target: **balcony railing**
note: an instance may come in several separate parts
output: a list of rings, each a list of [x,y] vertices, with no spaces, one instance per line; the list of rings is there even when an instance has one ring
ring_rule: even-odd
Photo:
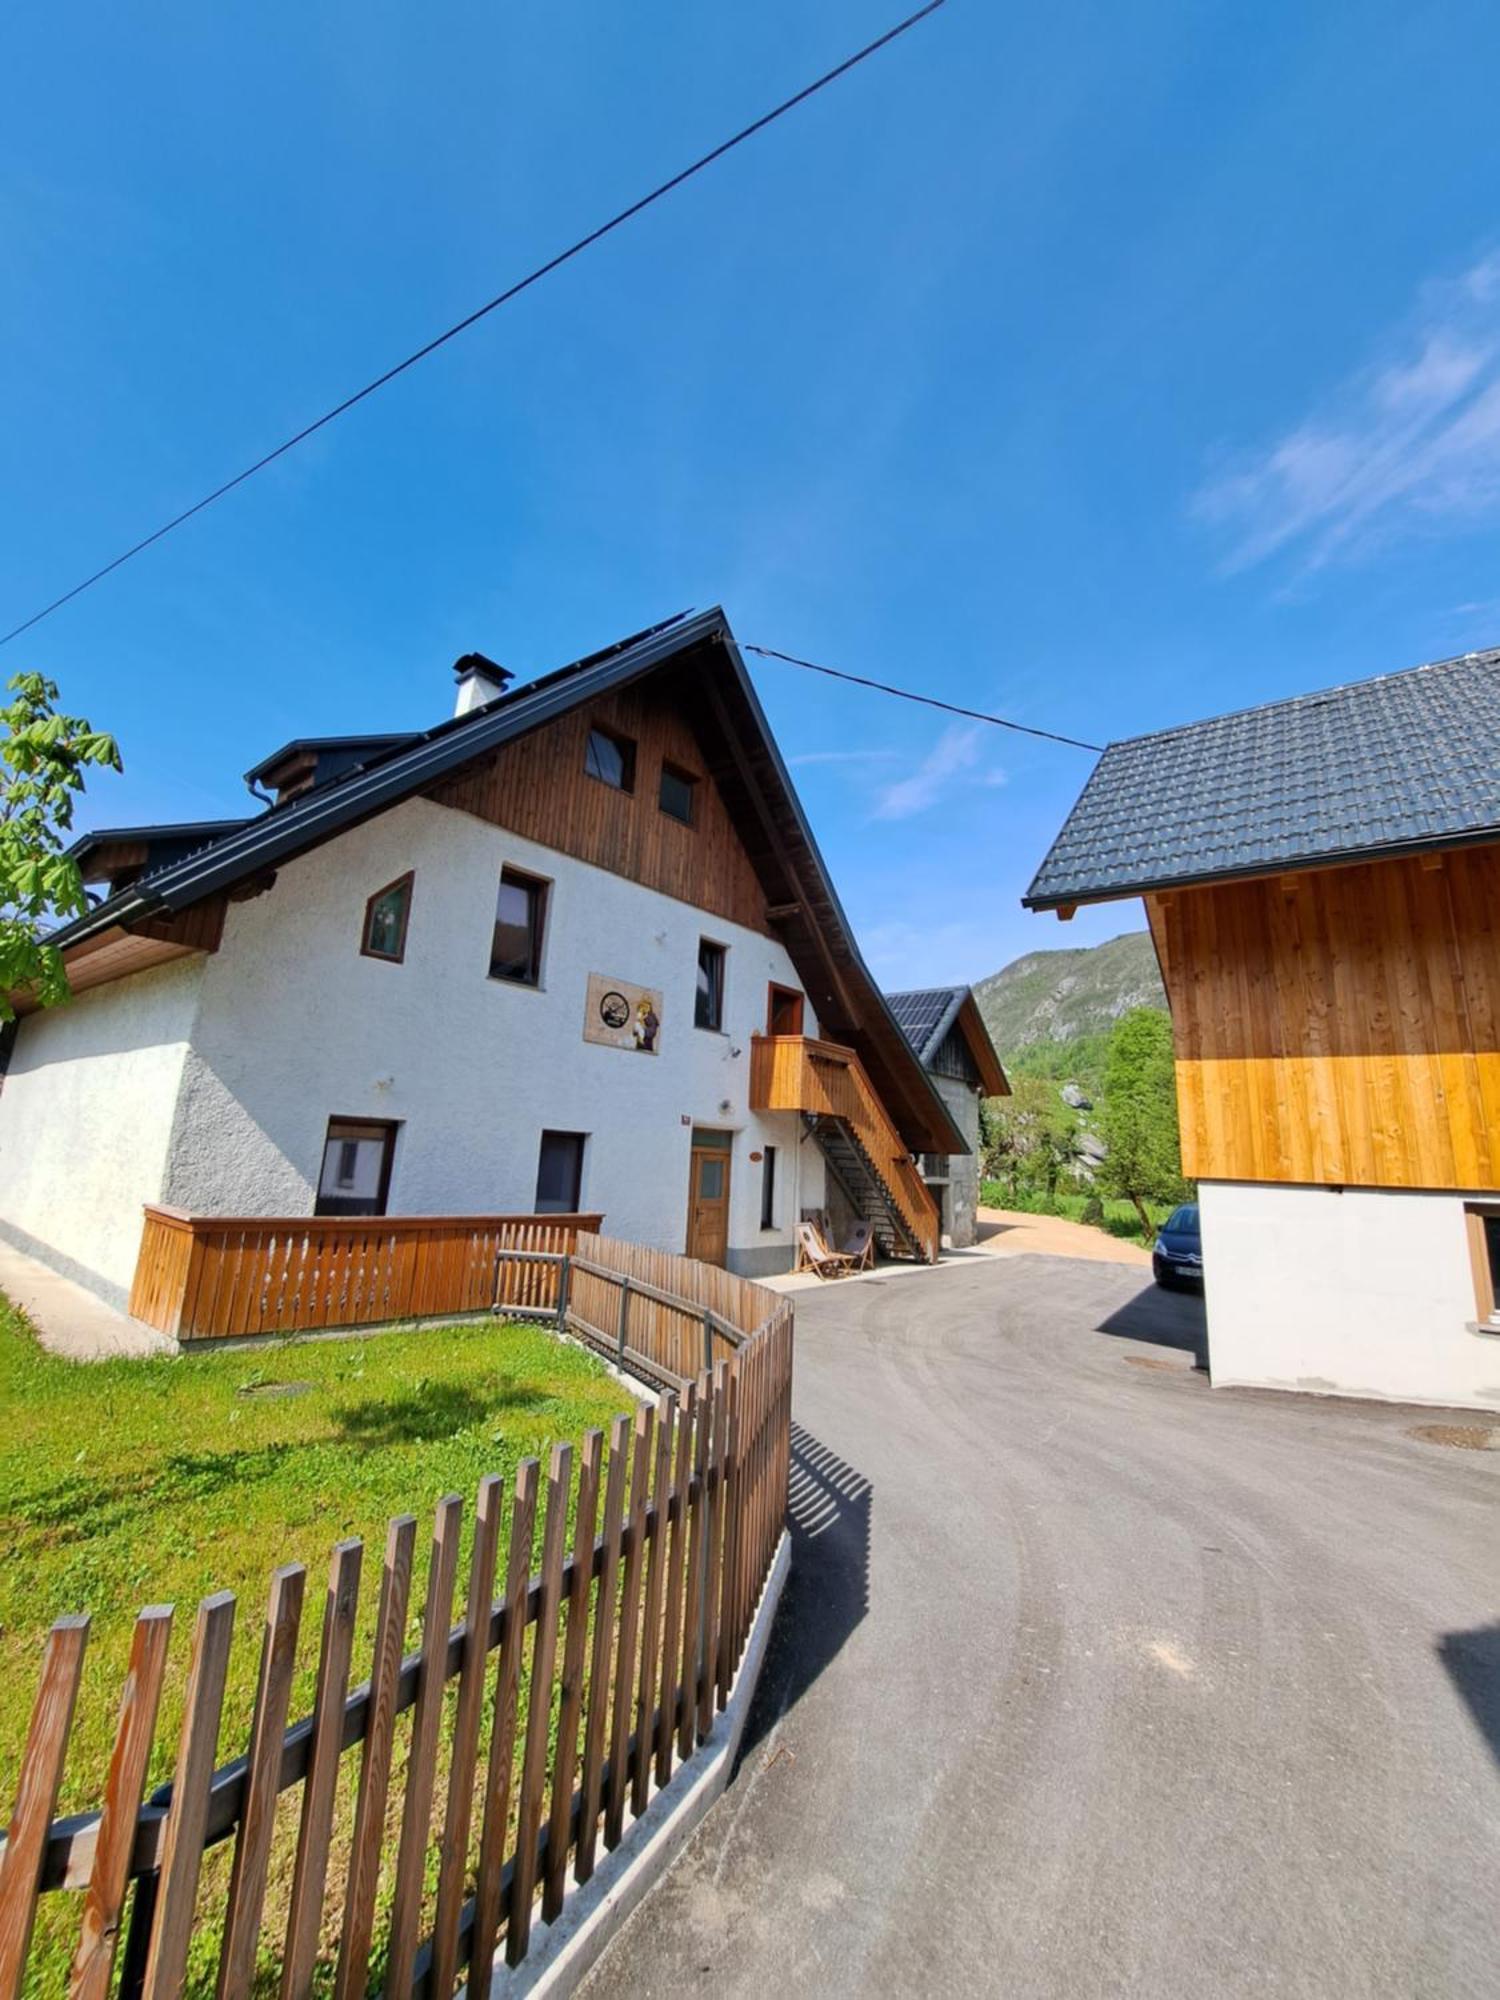
[[[936,1261],[941,1235],[938,1209],[900,1135],[885,1110],[856,1052],[842,1045],[802,1036],[753,1036],[750,1099],[752,1110],[793,1111],[837,1119],[846,1126],[867,1156],[910,1235],[927,1261]]]
[[[163,1205],[148,1204],[130,1303],[131,1314],[182,1340],[291,1332],[488,1311],[501,1295],[513,1308],[551,1310],[556,1306],[557,1271],[553,1265],[522,1263],[501,1277],[506,1252],[572,1252],[580,1231],[598,1231],[601,1215],[393,1216],[359,1218],[196,1217]]]

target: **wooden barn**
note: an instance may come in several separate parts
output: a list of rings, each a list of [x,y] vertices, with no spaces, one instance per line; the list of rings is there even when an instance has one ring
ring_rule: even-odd
[[[1211,1371],[1215,1380],[1475,1407],[1500,1408],[1500,653],[1487,651],[1110,745],[1023,900],[1066,919],[1081,904],[1142,896],[1172,1010],[1184,1170],[1200,1182]]]

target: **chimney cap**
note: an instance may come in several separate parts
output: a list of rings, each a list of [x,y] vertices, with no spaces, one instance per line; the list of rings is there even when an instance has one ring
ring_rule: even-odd
[[[502,689],[515,678],[513,673],[481,653],[475,651],[464,654],[454,662],[455,678],[461,680],[471,676],[483,677]]]

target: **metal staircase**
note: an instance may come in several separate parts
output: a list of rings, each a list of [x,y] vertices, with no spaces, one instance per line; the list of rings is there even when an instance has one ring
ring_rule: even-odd
[[[804,1125],[816,1139],[828,1169],[856,1214],[872,1223],[876,1243],[883,1256],[926,1261],[926,1253],[874,1162],[849,1127],[836,1117],[804,1113]]]

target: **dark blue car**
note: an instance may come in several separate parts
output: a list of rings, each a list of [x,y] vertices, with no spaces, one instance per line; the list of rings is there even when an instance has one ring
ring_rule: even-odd
[[[1162,1226],[1155,1243],[1153,1253],[1153,1271],[1157,1283],[1167,1289],[1180,1283],[1203,1284],[1203,1266],[1199,1211],[1197,1203],[1188,1203],[1176,1208]]]

